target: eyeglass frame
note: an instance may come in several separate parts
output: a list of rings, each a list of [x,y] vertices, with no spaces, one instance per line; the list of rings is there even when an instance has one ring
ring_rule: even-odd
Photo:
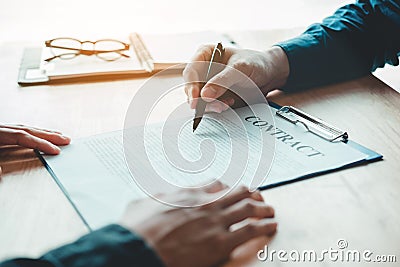
[[[70,58],[62,58],[61,56],[65,55],[67,54],[56,55],[52,50],[52,52],[54,56],[44,60],[47,62],[49,62],[57,58],[59,58],[63,60],[67,60],[75,58],[77,56],[81,55],[90,56],[95,55],[99,58],[106,61],[114,61],[120,58],[120,57],[113,59],[107,59],[97,56],[100,54],[105,53],[109,53],[113,52],[117,53],[121,56],[128,58],[130,58],[130,56],[120,52],[129,50],[130,46],[131,45],[118,40],[112,39],[102,39],[95,41],[81,41],[77,39],[68,37],[58,37],[60,38],[55,38],[50,40],[46,40],[45,42],[45,46],[49,48],[55,48],[76,51],[75,56]],[[116,42],[121,44],[125,47],[121,49],[111,50],[96,50],[94,49],[90,50],[71,48],[72,47],[54,46],[50,43],[56,40],[60,40],[61,39],[67,39],[79,42],[81,44],[81,48],[84,43],[89,43],[93,44],[93,46],[97,43],[103,41],[111,41]]]

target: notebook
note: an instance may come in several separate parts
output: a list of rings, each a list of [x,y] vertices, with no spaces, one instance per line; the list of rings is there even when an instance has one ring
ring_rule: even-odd
[[[166,34],[147,34],[131,33],[123,42],[130,44],[129,50],[125,52],[129,57],[122,57],[114,61],[105,61],[95,56],[87,56],[81,55],[69,60],[55,59],[49,62],[44,60],[53,56],[51,49],[47,47],[28,47],[24,49],[23,57],[21,61],[18,80],[18,84],[22,86],[54,83],[61,82],[73,82],[124,78],[145,77],[168,68],[173,71],[179,72],[183,70],[184,64],[188,62],[199,47],[204,44],[215,44],[219,42],[223,43],[225,47],[234,47],[238,45],[227,35],[209,31],[204,32],[186,33],[170,35]],[[150,70],[143,60],[144,56],[150,57],[153,64]]]

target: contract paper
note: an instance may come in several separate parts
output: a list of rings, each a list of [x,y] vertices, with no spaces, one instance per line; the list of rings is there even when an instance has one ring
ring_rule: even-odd
[[[183,187],[194,186],[217,178],[230,185],[242,184],[261,187],[292,180],[305,175],[338,168],[365,159],[367,155],[342,142],[329,142],[309,132],[301,126],[293,124],[274,115],[264,117],[255,115],[254,111],[268,110],[268,106],[263,103],[252,106],[239,109],[234,112],[237,118],[233,120],[232,115],[213,114],[204,118],[197,132],[193,133],[188,119],[169,123],[170,127],[162,123],[146,126],[146,136],[144,140],[134,139],[135,131],[144,130],[139,127],[131,131],[128,140],[122,136],[128,131],[117,131],[75,140],[69,146],[63,147],[60,156],[44,156],[47,166],[64,192],[91,229],[96,229],[119,219],[128,203],[147,196],[140,183],[147,183],[161,193],[166,189],[157,182],[160,177],[165,178],[168,183]],[[126,151],[126,147],[135,147],[135,142],[144,142],[148,158]],[[178,154],[176,163],[165,155],[169,150],[174,151],[174,146]],[[240,151],[241,156],[245,155],[246,162],[237,163],[235,160],[244,158],[234,156],[232,151]],[[178,137],[171,129],[180,128]],[[140,180],[146,176],[146,172],[151,173],[146,181]],[[190,162],[194,162],[198,165],[192,170]],[[153,166],[152,172],[145,166]],[[272,107],[272,115],[277,111]],[[132,154],[127,156],[123,152]],[[126,159],[131,160],[128,165]]]

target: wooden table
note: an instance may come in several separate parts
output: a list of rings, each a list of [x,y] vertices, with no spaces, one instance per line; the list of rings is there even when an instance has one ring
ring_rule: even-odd
[[[312,249],[319,251],[330,247],[337,248],[337,240],[343,238],[349,243],[349,249],[370,250],[375,254],[395,255],[400,262],[400,165],[398,161],[400,149],[398,142],[400,135],[400,95],[375,77],[371,75],[361,79],[295,94],[278,93],[270,99],[282,105],[293,105],[349,131],[350,138],[384,155],[383,161],[326,175],[263,192],[267,201],[275,207],[279,230],[269,245],[269,249],[299,250]],[[53,86],[18,87],[16,83],[19,63],[22,51],[22,44],[7,44],[0,48],[1,91],[0,122],[19,123],[57,129],[74,138],[110,131],[122,128],[125,112],[134,93],[144,81],[143,79]],[[3,175],[0,186],[0,259],[21,255],[35,257],[54,247],[71,241],[88,231],[50,175],[30,150],[3,147],[0,151],[0,164],[3,168]],[[281,261],[261,262],[256,259],[256,253],[267,242],[262,237],[240,248],[229,265],[258,265],[281,266]],[[255,48],[267,47],[272,41],[270,32],[236,33],[235,37],[245,46]],[[334,263],[327,260],[323,263],[328,266]]]

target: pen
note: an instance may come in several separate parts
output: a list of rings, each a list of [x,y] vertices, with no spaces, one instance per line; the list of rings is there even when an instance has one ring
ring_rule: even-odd
[[[222,43],[218,43],[214,48],[205,78],[203,87],[213,76],[217,74],[219,68],[218,64],[212,64],[215,63],[222,63],[222,61],[224,54],[225,50],[222,45]],[[207,102],[205,101],[200,97],[199,96],[195,111],[195,116],[193,120],[193,132],[196,130],[201,121],[204,114]],[[202,92],[201,91],[202,87],[200,90],[200,94]]]

